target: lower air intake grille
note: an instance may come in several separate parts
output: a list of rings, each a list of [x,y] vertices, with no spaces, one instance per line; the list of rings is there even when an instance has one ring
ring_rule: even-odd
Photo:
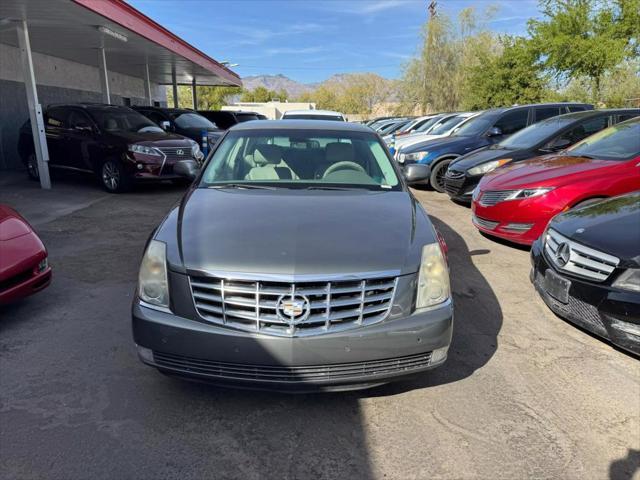
[[[407,373],[430,366],[431,352],[414,355],[381,360],[336,364],[305,366],[293,367],[226,363],[192,358],[158,352],[153,352],[154,360],[158,366],[181,371],[187,373],[200,374],[224,379],[300,383],[328,380],[334,380],[390,374]]]
[[[492,221],[485,219],[482,218],[475,215],[472,215],[472,220],[474,224],[481,227],[489,230],[493,230],[494,229],[498,226],[499,222],[497,221]]]

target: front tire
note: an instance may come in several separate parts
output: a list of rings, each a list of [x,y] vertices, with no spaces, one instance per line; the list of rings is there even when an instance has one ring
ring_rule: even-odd
[[[39,181],[39,170],[37,160],[35,153],[31,153],[28,157],[26,163],[28,178],[34,181]]]
[[[447,159],[439,162],[432,168],[430,178],[430,184],[434,190],[440,193],[445,193],[445,175],[449,165],[454,159]]]
[[[121,193],[130,190],[132,185],[132,180],[129,174],[125,170],[121,162],[114,159],[107,159],[102,165],[100,171],[100,180],[103,187],[110,193]]]

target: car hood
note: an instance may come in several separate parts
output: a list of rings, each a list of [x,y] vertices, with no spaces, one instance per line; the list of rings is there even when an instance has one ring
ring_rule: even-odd
[[[435,151],[457,151],[464,148],[469,143],[473,142],[474,137],[445,137],[422,141],[408,145],[405,145],[402,149],[402,153],[411,153],[434,150]]]
[[[615,197],[584,208],[571,210],[554,218],[550,226],[565,236],[590,247],[615,256],[621,259],[624,267],[640,267],[640,191],[631,194]]]
[[[197,188],[190,191],[163,224],[155,238],[168,243],[169,261],[173,268],[189,271],[216,271],[282,275],[286,276],[348,274],[389,271],[412,273],[418,270],[422,245],[436,241],[433,229],[423,209],[408,192],[347,191],[343,192],[292,190],[242,190]]]
[[[587,172],[593,170],[612,165],[612,161],[562,155],[551,155],[534,158],[502,167],[484,176],[482,182],[482,190],[487,190],[519,188],[527,186],[557,186],[558,182],[566,183],[571,180],[570,176]]]
[[[190,142],[182,136],[174,133],[166,132],[133,132],[120,131],[116,132],[110,132],[109,136],[129,144],[136,143],[158,146],[191,146]]]
[[[470,153],[456,160],[450,164],[450,169],[462,172],[479,165],[490,161],[508,158],[515,160],[520,160],[532,155],[529,150],[512,150],[504,148],[498,148],[490,146]]]
[[[416,144],[434,140],[446,137],[446,135],[432,135],[424,134],[418,133],[420,134],[411,134],[407,136],[400,137],[399,139],[396,139],[396,146],[403,148],[408,147]]]

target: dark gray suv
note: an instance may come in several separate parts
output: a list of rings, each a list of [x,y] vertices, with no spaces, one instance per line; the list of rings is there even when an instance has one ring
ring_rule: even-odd
[[[445,361],[452,334],[453,308],[445,246],[422,207],[408,190],[408,183],[421,181],[430,174],[427,166],[414,164],[401,174],[378,135],[366,126],[347,123],[296,120],[249,122],[231,127],[199,172],[196,162],[184,161],[173,170],[194,179],[193,185],[152,234],[141,264],[137,294],[133,304],[133,334],[141,360],[165,373],[226,384],[286,390],[327,390],[361,388],[377,385],[438,366]]]

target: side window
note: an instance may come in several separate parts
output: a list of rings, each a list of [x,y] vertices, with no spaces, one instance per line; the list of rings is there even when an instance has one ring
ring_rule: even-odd
[[[51,108],[46,113],[46,126],[58,128],[67,128],[67,119],[68,113],[65,109],[59,108]]]
[[[589,136],[602,130],[608,126],[608,116],[604,117],[594,118],[578,125],[552,140],[547,146],[551,149],[555,149],[567,147]]]
[[[161,114],[157,112],[152,112],[154,111],[148,112],[142,111],[141,113],[159,126],[161,122],[165,120]]]
[[[542,120],[556,116],[565,112],[560,112],[560,108],[556,106],[557,107],[537,107],[534,109],[535,113],[535,122],[538,122]]]
[[[72,129],[80,127],[90,127],[91,123],[90,119],[82,112],[76,110],[72,110],[69,114],[68,119],[68,128]]]
[[[503,135],[509,135],[518,131],[527,126],[529,110],[527,109],[520,109],[514,111],[508,112],[499,119],[494,126],[500,128]]]
[[[575,105],[571,106],[568,106],[569,112],[573,112],[584,111],[587,109],[583,106],[579,105]]]
[[[629,113],[631,114],[626,114],[618,115],[617,118],[616,123],[622,122],[636,117],[639,116],[640,116],[640,113]]]

